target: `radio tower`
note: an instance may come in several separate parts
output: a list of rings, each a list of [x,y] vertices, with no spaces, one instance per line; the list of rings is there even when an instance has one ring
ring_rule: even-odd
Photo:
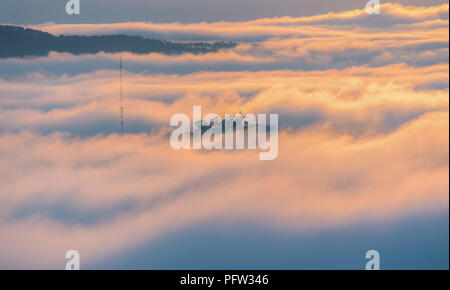
[[[122,135],[124,131],[124,127],[123,110],[123,100],[122,83],[122,58],[120,55],[120,116],[121,120],[120,121],[121,129],[121,133]]]

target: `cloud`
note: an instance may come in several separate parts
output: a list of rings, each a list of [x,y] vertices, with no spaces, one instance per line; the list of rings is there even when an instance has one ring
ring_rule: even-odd
[[[45,137],[28,133],[1,135],[0,149],[2,176],[1,212],[2,262],[16,260],[18,267],[30,267],[35,260],[55,266],[64,250],[73,247],[83,252],[87,263],[166,232],[206,219],[221,222],[252,218],[290,228],[301,229],[334,225],[357,219],[396,216],[412,209],[423,211],[448,203],[448,111],[427,114],[406,124],[390,135],[358,141],[350,137],[325,130],[314,130],[296,133],[281,132],[279,158],[271,164],[261,162],[254,151],[205,153],[192,151],[172,151],[165,137],[142,135],[109,136],[81,139],[58,134]]]
[[[425,89],[427,85],[447,79],[448,65],[419,68],[395,65],[381,68],[360,67],[351,69],[308,72],[284,71],[196,73],[187,75],[164,75],[126,74],[126,127],[129,131],[135,120],[144,120],[143,131],[148,133],[119,135],[105,131],[105,125],[118,128],[117,71],[102,71],[74,76],[51,77],[39,74],[29,74],[13,81],[3,81],[1,100],[3,131],[0,135],[1,183],[0,223],[2,267],[35,268],[58,267],[63,253],[69,248],[76,248],[83,253],[84,262],[89,264],[183,227],[207,220],[225,223],[246,219],[261,220],[279,227],[301,230],[346,224],[356,219],[374,219],[394,217],[412,211],[429,211],[448,202],[448,90]],[[180,112],[190,113],[193,104],[202,104],[204,112],[228,113],[232,111],[279,113],[281,124],[279,158],[270,164],[259,161],[256,151],[226,152],[173,151],[170,147],[166,129],[171,115]],[[160,129],[151,131],[152,125]]]
[[[125,33],[179,40],[211,39],[240,41],[239,45],[232,49],[201,55],[187,54],[172,56],[155,53],[140,55],[122,53],[126,69],[133,72],[176,74],[186,74],[202,71],[250,71],[273,70],[300,70],[304,71],[340,69],[366,65],[372,67],[377,67],[401,63],[416,67],[423,67],[439,64],[447,64],[449,60],[448,31],[448,19],[440,16],[443,11],[448,13],[448,4],[432,7],[404,7],[398,4],[384,4],[383,17],[399,15],[412,21],[393,24],[383,28],[364,25],[364,19],[376,19],[381,23],[390,23],[373,15],[365,15],[362,10],[334,13],[304,18],[274,18],[235,23],[231,22],[203,23],[184,24],[180,23],[157,24],[153,23],[133,23],[64,25],[50,24],[44,28],[53,33],[73,33],[90,34]],[[12,77],[34,71],[44,72],[58,75],[65,74],[75,75],[102,69],[117,69],[119,54],[100,53],[92,55],[75,56],[63,53],[51,53],[49,57],[0,59],[0,74]],[[338,24],[309,23],[314,19],[349,19],[355,19],[355,24],[343,23]],[[353,18],[355,13],[364,18]]]
[[[448,19],[441,15],[448,11],[448,4],[432,7],[408,7],[386,3],[382,8],[390,22],[384,27],[374,25],[358,10],[297,18],[284,17],[234,23],[229,22],[185,24],[128,23],[96,25],[47,25],[46,29],[58,32],[104,33],[134,31],[178,38],[201,36],[205,38],[237,38],[242,41],[235,49],[199,56],[188,54],[174,56],[121,54],[124,61],[125,134],[119,135],[119,89],[118,54],[73,55],[52,53],[47,57],[28,59],[0,59],[0,268],[62,268],[65,253],[69,248],[81,251],[83,265],[92,265],[169,233],[207,221],[217,224],[233,224],[250,221],[296,231],[335,227],[363,220],[374,222],[448,208],[449,175]],[[202,105],[202,113],[278,113],[280,117],[279,155],[275,161],[261,162],[255,150],[229,151],[175,151],[169,147],[169,118],[176,113],[192,114],[192,105]]]
[[[280,113],[280,128],[294,130],[316,126],[330,126],[339,132],[361,137],[391,132],[403,124],[427,112],[448,110],[448,89],[440,90],[426,89],[437,83],[448,82],[448,65],[438,65],[421,68],[413,68],[403,65],[394,65],[379,68],[362,67],[343,70],[332,70],[308,72],[285,71],[249,72],[204,72],[185,75],[143,74],[124,73],[125,111],[126,128],[128,133],[138,132],[153,133],[165,130],[172,115],[180,112],[192,115],[192,106],[202,104],[205,115],[208,112],[221,114],[242,112],[253,113]],[[1,81],[0,94],[5,96],[0,99],[0,121],[2,125],[0,132],[18,132],[25,130],[46,134],[61,131],[77,136],[118,133],[118,104],[119,80],[117,71],[97,71],[72,77],[68,76],[53,77],[40,74],[31,74],[15,80]],[[37,85],[41,90],[35,91]]]
[[[207,40],[231,40],[248,41],[261,40],[269,38],[293,36],[300,37],[318,33],[323,35],[329,30],[339,30],[351,28],[361,30],[382,27],[384,31],[403,28],[407,32],[405,25],[412,24],[416,25],[433,22],[434,26],[440,23],[440,28],[446,28],[448,21],[449,4],[445,3],[438,6],[422,7],[406,6],[396,3],[385,3],[381,5],[383,13],[375,17],[367,14],[364,8],[340,12],[331,12],[324,14],[306,17],[280,17],[264,18],[250,21],[236,22],[218,21],[210,23],[203,22],[197,23],[163,23],[141,22],[129,22],[105,24],[62,24],[48,23],[31,27],[37,29],[42,29],[53,34],[107,34],[118,33],[137,34],[147,37],[182,40],[202,39]]]

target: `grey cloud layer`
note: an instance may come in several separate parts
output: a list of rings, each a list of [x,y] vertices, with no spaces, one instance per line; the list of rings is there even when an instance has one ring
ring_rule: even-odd
[[[126,70],[133,72],[177,74],[187,74],[200,71],[249,71],[272,70],[296,70],[305,71],[346,68],[365,65],[372,67],[379,67],[391,64],[404,63],[417,68],[449,62],[448,27],[448,4],[429,8],[418,8],[408,9],[399,5],[385,4],[383,14],[379,16],[367,15],[362,9],[344,13],[334,13],[302,18],[274,18],[235,23],[230,22],[206,24],[200,23],[184,25],[179,23],[165,24],[143,23],[129,23],[86,25],[48,25],[43,28],[53,33],[79,33],[84,34],[127,33],[172,39],[224,39],[242,42],[235,49],[199,56],[194,55],[168,56],[152,54],[142,56],[123,54]],[[63,54],[52,53],[49,57],[29,59],[0,59],[0,76],[11,77],[35,71],[59,75],[64,74],[72,75],[104,69],[118,69],[118,55],[101,53],[94,55],[84,55],[79,57]],[[373,27],[373,22],[382,23],[383,27]],[[438,85],[446,87],[445,83]]]
[[[334,70],[310,72],[280,71],[270,72],[207,72],[184,75],[125,74],[125,108],[126,132],[131,133],[158,133],[166,130],[171,116],[179,111],[192,115],[192,106],[202,104],[206,113],[236,113],[240,111],[251,113],[280,113],[280,128],[294,130],[304,129],[319,126],[332,126],[337,132],[358,136],[389,133],[406,123],[428,112],[437,111],[447,111],[447,89],[433,89],[433,84],[446,82],[448,65],[438,65],[425,68],[412,68],[401,64],[379,68],[357,68],[341,71]],[[51,77],[40,74],[31,74],[15,80],[1,81],[0,97],[0,132],[19,132],[24,130],[48,134],[55,132],[67,132],[75,136],[119,133],[118,106],[119,78],[116,71],[99,71],[72,77],[65,76]],[[39,91],[34,90],[36,86],[41,87]]]

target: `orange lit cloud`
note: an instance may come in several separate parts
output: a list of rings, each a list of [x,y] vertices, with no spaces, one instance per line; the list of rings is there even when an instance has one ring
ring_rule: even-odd
[[[448,4],[432,7],[408,7],[387,3],[382,6],[386,27],[374,25],[362,10],[358,10],[299,18],[269,18],[246,22],[180,24],[133,23],[66,25],[47,24],[44,29],[53,33],[98,33],[137,32],[141,34],[187,38],[194,36],[242,40],[236,48],[203,55],[121,54],[124,63],[125,135],[119,135],[119,89],[118,54],[73,55],[53,52],[47,57],[28,59],[0,59],[0,268],[61,268],[65,251],[74,248],[82,253],[83,265],[88,265],[180,229],[206,220],[218,223],[235,223],[250,220],[298,231],[347,225],[355,221],[393,219],[403,215],[447,209],[449,200],[449,109],[448,20],[440,14],[448,12]],[[277,160],[261,162],[256,151],[174,151],[169,144],[169,120],[174,113],[192,114],[192,105],[201,105],[204,113],[278,113],[280,122],[279,152]]]
[[[1,211],[3,220],[10,220],[0,226],[2,241],[0,252],[3,261],[20,261],[21,267],[30,267],[34,259],[56,266],[60,254],[72,246],[84,252],[85,264],[164,233],[201,220],[234,221],[241,218],[260,219],[283,227],[299,229],[335,225],[354,220],[387,218],[411,210],[424,211],[448,204],[448,112],[427,114],[403,126],[390,135],[358,141],[346,135],[341,135],[325,130],[311,130],[293,134],[285,132],[280,134],[280,154],[278,159],[269,165],[259,161],[254,151],[201,153],[193,151],[172,151],[165,137],[140,135],[98,137],[86,140],[56,134],[47,137],[26,133],[16,135],[2,134],[0,145],[2,178]],[[60,207],[66,208],[67,218],[53,217],[53,210]],[[130,204],[124,210],[120,210],[122,204]]]
[[[350,25],[361,28],[383,25],[383,29],[401,27],[406,23],[410,24],[441,20],[442,28],[448,23],[448,17],[441,19],[442,15],[449,13],[449,4],[445,3],[439,6],[423,7],[403,6],[397,3],[384,3],[381,5],[382,19],[378,18],[375,25],[373,18],[366,13],[365,9],[359,9],[341,12],[332,12],[325,14],[307,17],[281,17],[267,18],[244,22],[191,23],[193,24],[173,23],[131,22],[107,24],[58,24],[50,23],[33,27],[55,34],[97,34],[131,32],[146,36],[157,35],[168,37],[173,36],[180,38],[194,35],[198,38],[206,39],[222,37],[234,39],[245,38],[254,39],[260,37],[285,37],[290,35],[301,36],[306,36],[314,34],[326,34],[328,29],[343,31],[340,27]]]

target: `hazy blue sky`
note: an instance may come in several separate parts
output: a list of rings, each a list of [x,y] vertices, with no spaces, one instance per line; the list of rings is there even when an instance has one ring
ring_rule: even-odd
[[[177,1],[161,0],[81,0],[81,15],[66,15],[64,7],[67,0],[41,0],[37,1],[21,0],[1,0],[0,5],[0,23],[25,24],[36,24],[48,22],[65,23],[90,23],[136,21],[169,22],[198,22],[202,21],[213,22],[224,20],[230,21],[254,19],[263,17],[284,16],[300,16],[311,15],[333,11],[340,11],[363,8],[367,0],[345,0],[335,1],[313,0],[190,0]],[[444,0],[398,0],[388,2],[398,2],[409,5],[424,5],[429,6],[449,2]]]
[[[359,222],[349,226],[305,232],[285,231],[255,223],[243,223],[239,225],[228,226],[207,224],[198,225],[161,238],[96,264],[87,266],[92,268],[129,269],[235,269],[364,269],[366,261],[364,256],[368,249],[377,249],[380,253],[381,269],[448,269],[448,248],[449,234],[448,211],[444,210],[432,215],[417,215],[389,222],[374,223],[368,222]]]

